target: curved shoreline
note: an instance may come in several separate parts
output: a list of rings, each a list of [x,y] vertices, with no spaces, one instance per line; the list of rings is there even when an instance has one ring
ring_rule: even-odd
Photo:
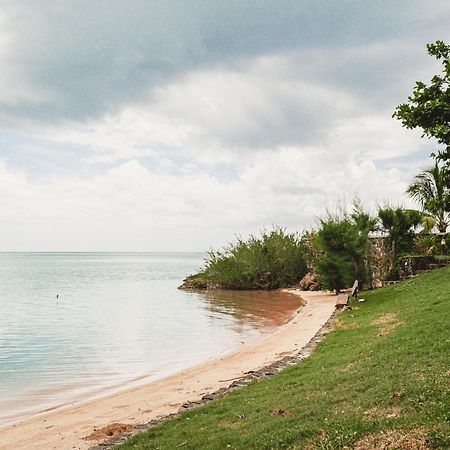
[[[299,352],[316,334],[329,319],[335,310],[335,297],[332,293],[316,292],[303,292],[291,290],[289,292],[299,295],[305,300],[305,305],[300,308],[291,320],[270,334],[255,343],[247,345],[233,352],[164,378],[74,406],[45,413],[6,427],[0,430],[1,449],[74,449],[85,450],[99,442],[83,439],[97,429],[117,422],[135,425],[147,423],[175,413],[187,402],[197,403],[205,395],[229,386],[230,381],[243,377],[248,372],[260,369],[284,356],[291,356]]]

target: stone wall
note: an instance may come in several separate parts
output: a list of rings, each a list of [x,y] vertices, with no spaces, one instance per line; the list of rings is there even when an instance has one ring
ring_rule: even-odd
[[[392,248],[390,248],[388,241],[386,237],[370,237],[367,258],[370,272],[373,280],[378,280],[385,281],[393,268],[394,262]],[[422,255],[418,256],[404,256],[399,258],[398,263],[399,268],[398,275],[400,279],[408,278],[422,272],[431,270],[448,264],[448,262],[440,260],[432,255]]]
[[[367,254],[367,260],[370,272],[373,280],[385,280],[393,268],[393,253],[387,241],[387,237],[369,237],[369,244]]]
[[[399,277],[402,279],[413,276],[419,273],[432,270],[436,268],[444,266],[449,263],[446,261],[439,261],[435,256],[431,255],[425,256],[404,256],[399,259]]]

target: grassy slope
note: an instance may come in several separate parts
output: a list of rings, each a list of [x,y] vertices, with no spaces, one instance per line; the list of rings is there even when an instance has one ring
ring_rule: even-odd
[[[180,418],[169,421],[135,437],[119,449],[212,449],[317,448],[321,449],[354,448],[362,437],[368,441],[358,448],[383,448],[380,443],[370,443],[370,436],[376,436],[383,441],[383,430],[400,430],[398,436],[417,432],[430,448],[450,448],[449,402],[450,346],[450,268],[444,268],[404,282],[362,295],[367,301],[341,314],[335,331],[331,332],[310,357],[301,364],[287,369],[271,378],[256,382],[245,388],[233,392],[219,400],[182,414]],[[288,411],[290,415],[271,415],[270,411],[279,408]],[[384,448],[411,448],[404,443]]]

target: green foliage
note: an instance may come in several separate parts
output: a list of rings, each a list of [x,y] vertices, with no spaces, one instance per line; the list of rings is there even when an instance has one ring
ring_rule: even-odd
[[[372,216],[364,210],[362,203],[360,199],[356,197],[353,202],[353,208],[350,217],[354,223],[357,227],[359,231],[365,235],[368,235],[372,231],[376,229],[377,222],[377,218]]]
[[[417,228],[422,222],[424,214],[419,211],[405,209],[401,207],[394,207],[386,205],[385,207],[379,207],[378,212],[378,216],[383,230],[388,233],[388,243],[391,248],[392,266],[390,272],[387,277],[388,280],[398,280],[400,273],[399,259],[402,255],[414,253],[416,248],[415,244],[416,236],[415,232]]]
[[[382,227],[388,234],[388,240],[393,250],[393,255],[398,256],[412,252],[414,245],[415,231],[422,221],[423,215],[420,211],[406,209],[399,207],[392,207],[388,205],[381,207],[378,210],[378,214]]]
[[[415,252],[420,255],[432,255],[435,251],[437,247],[436,244],[436,236],[432,234],[420,234],[416,236],[415,243]]]
[[[358,267],[348,255],[344,255],[342,251],[338,252],[327,251],[326,253],[317,260],[316,270],[318,274],[321,287],[326,289],[335,290],[336,293],[339,293],[341,289],[351,286],[355,279],[361,279],[358,276]]]
[[[368,234],[373,228],[376,221],[364,212],[359,202],[355,202],[353,211],[351,215],[344,213],[337,215],[329,215],[320,221],[320,226],[316,236],[316,244],[320,254],[316,263],[316,269],[318,273],[321,286],[334,290],[338,293],[342,288],[351,286],[356,278],[362,284],[368,281],[369,276],[366,264],[366,254],[368,246]]]
[[[432,167],[415,176],[412,182],[407,189],[407,193],[415,200],[419,203],[423,211],[429,214],[435,218],[436,226],[440,232],[446,232],[449,222],[449,214],[445,211],[449,211],[449,188],[447,184],[445,171],[439,167],[438,162]]]
[[[223,250],[209,251],[204,269],[198,274],[187,277],[184,286],[201,288],[210,287],[229,289],[274,289],[290,286],[299,281],[306,273],[306,265],[302,243],[300,237],[294,233],[286,233],[282,228],[276,227],[271,232],[263,231],[259,237],[251,236],[246,240],[238,238],[235,242],[229,245]]]
[[[416,82],[412,95],[408,97],[408,101],[398,106],[394,112],[393,116],[401,120],[404,127],[411,129],[418,127],[423,129],[423,136],[432,137],[436,138],[439,143],[445,145],[445,150],[440,152],[438,157],[443,160],[450,163],[450,46],[441,41],[437,41],[427,45],[428,54],[435,57],[438,60],[442,61],[443,69],[442,74],[433,76],[429,85],[419,81]]]
[[[318,256],[318,252],[315,245],[316,237],[316,231],[310,231],[308,230],[303,232],[301,236],[301,247],[302,245],[304,255],[308,270],[312,270],[315,262]]]
[[[423,228],[422,233],[426,234],[430,234],[435,226],[436,226],[436,219],[428,215],[424,215],[422,219],[422,220],[421,224]]]
[[[449,351],[450,268],[445,268],[387,287],[363,294],[365,301],[340,314],[334,330],[328,334],[311,355],[300,364],[290,367],[275,375],[234,391],[217,400],[184,413],[132,438],[117,450],[184,449],[270,449],[415,448],[450,448],[450,385],[448,381]],[[387,442],[384,435],[409,436],[410,441]],[[285,416],[271,415],[269,411],[281,408],[289,413]],[[378,446],[362,444],[372,437],[379,437]],[[416,433],[427,442],[423,445],[413,439]]]

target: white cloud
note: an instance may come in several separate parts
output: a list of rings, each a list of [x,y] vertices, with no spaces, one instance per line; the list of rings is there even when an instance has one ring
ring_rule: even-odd
[[[260,227],[277,224],[299,229],[314,223],[314,218],[322,215],[327,207],[333,208],[338,200],[352,200],[354,194],[358,194],[369,209],[374,209],[377,203],[387,199],[395,203],[401,198],[411,174],[393,169],[381,170],[372,159],[358,162],[349,160],[337,165],[323,149],[313,152],[291,147],[267,154],[257,156],[252,164],[241,170],[237,180],[225,182],[192,167],[179,174],[146,168],[134,159],[87,179],[79,177],[48,179],[44,182],[35,181],[18,172],[14,172],[3,162],[0,167],[0,248],[22,250],[38,249],[57,250],[202,250],[223,244],[237,233],[256,232]]]
[[[84,161],[90,164],[94,164],[113,163],[119,161],[129,160],[140,157],[156,156],[158,153],[154,150],[150,149],[128,148],[121,148],[114,150],[110,147],[102,150],[100,149],[96,149],[95,153],[85,158],[84,157]]]
[[[349,202],[358,194],[368,209],[374,210],[380,202],[407,203],[404,192],[408,182],[417,170],[423,144],[416,133],[402,129],[400,123],[391,118],[393,98],[378,102],[376,92],[369,95],[364,76],[368,71],[364,57],[371,58],[372,67],[382,65],[385,46],[376,45],[352,48],[334,57],[329,50],[316,55],[299,51],[240,59],[187,71],[145,90],[141,85],[139,101],[127,101],[107,114],[94,114],[88,119],[41,124],[27,129],[27,135],[55,145],[53,150],[68,147],[75,155],[81,145],[79,165],[70,176],[33,177],[31,169],[13,170],[14,155],[0,162],[0,250],[201,250],[224,244],[236,233],[256,232],[260,227],[277,224],[297,230],[313,224],[315,219],[344,198]],[[0,103],[46,101],[46,93],[30,88],[19,77],[15,86],[16,67],[12,62],[0,76]],[[357,60],[361,75],[353,79],[346,77],[355,67],[347,68]],[[12,57],[6,45],[0,46],[0,61]],[[9,88],[1,90],[2,79]],[[359,88],[352,89],[352,79]],[[79,168],[88,165],[85,173]],[[408,163],[413,155],[415,164]],[[403,46],[394,47],[398,53]]]
[[[392,119],[386,111],[386,115],[374,114],[367,116],[356,117],[342,121],[330,131],[330,143],[345,152],[345,149],[349,149],[350,154],[355,150],[361,158],[368,158],[378,160],[393,158],[404,156],[414,153],[423,145],[420,140],[420,134],[403,128],[398,121]]]
[[[162,157],[177,153],[197,163],[250,163],[255,153],[272,151],[284,146],[301,147],[303,152],[318,146],[328,148],[331,158],[338,160],[358,154],[360,158],[383,159],[403,156],[416,152],[420,142],[417,134],[403,129],[398,122],[392,119],[390,110],[373,110],[356,95],[326,85],[302,80],[302,65],[306,62],[290,54],[281,56],[261,57],[237,66],[233,69],[228,68],[191,72],[181,78],[151,92],[150,99],[138,105],[129,106],[116,114],[110,114],[99,120],[91,121],[85,125],[67,123],[56,128],[40,129],[35,135],[51,140],[91,147],[94,153],[86,159],[92,163],[111,162],[144,156]]]

